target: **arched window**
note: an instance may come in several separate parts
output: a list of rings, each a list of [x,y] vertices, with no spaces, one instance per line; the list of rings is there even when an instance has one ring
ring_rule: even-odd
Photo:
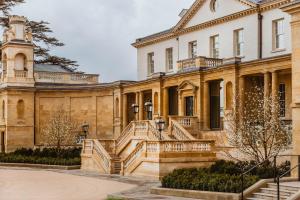
[[[120,114],[119,110],[120,112],[119,107],[119,98],[116,98],[115,103],[115,114],[117,118],[120,117],[119,112]]]
[[[23,100],[19,100],[17,104],[17,115],[18,119],[24,119],[24,113],[25,109],[24,102]]]
[[[220,5],[219,0],[211,0],[210,7],[210,8],[212,12],[216,12]]]
[[[5,119],[5,101],[3,99],[2,104],[2,119]]]
[[[157,91],[154,95],[154,114],[158,114],[158,94]]]
[[[15,65],[14,67],[16,67],[13,69],[18,70],[25,70],[27,69],[26,65],[27,63],[26,56],[24,54],[20,53],[16,55],[15,58]]]
[[[233,107],[233,89],[232,82],[228,82],[226,85],[226,108],[227,110],[231,110]]]

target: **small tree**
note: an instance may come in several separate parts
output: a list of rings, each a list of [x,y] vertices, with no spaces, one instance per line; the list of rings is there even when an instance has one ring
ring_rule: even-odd
[[[74,145],[75,143],[76,134],[75,134],[78,128],[77,124],[71,120],[71,119],[70,115],[65,112],[62,107],[54,113],[49,120],[42,129],[42,134],[46,145],[54,146],[58,149],[61,149],[61,146],[68,145]]]
[[[226,124],[225,125],[225,129],[227,133],[226,138],[227,143],[234,148],[247,157],[255,161],[260,162],[273,158],[274,156],[287,149],[291,141],[291,136],[288,129],[280,119],[280,105],[277,97],[268,97],[264,95],[264,92],[262,87],[255,84],[247,91],[245,91],[244,96],[243,109],[241,106],[241,98],[236,97],[234,102],[239,102],[238,106],[234,106],[232,112],[228,112],[225,117]],[[241,159],[228,152],[226,151],[227,155],[236,159]]]

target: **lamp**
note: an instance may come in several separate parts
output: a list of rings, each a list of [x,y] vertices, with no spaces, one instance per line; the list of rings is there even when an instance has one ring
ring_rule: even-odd
[[[147,114],[147,116],[148,120],[152,120],[152,109],[153,105],[151,101],[145,103],[145,107]]]
[[[89,128],[89,124],[87,124],[86,122],[80,127],[82,128],[82,132],[79,134],[78,135],[76,138],[76,143],[78,144],[82,144],[83,142],[87,137]]]
[[[158,118],[155,120],[156,128],[160,133],[160,140],[162,140],[162,134],[161,136],[162,131],[165,129],[165,122],[162,118]]]
[[[137,115],[139,112],[139,105],[137,104],[132,104],[132,107],[131,105],[134,115],[135,113],[136,121],[137,119]]]

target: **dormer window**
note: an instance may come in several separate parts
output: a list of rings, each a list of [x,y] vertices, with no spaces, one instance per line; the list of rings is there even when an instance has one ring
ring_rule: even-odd
[[[210,6],[210,8],[212,12],[216,12],[218,9],[220,5],[219,2],[219,0],[212,0]]]

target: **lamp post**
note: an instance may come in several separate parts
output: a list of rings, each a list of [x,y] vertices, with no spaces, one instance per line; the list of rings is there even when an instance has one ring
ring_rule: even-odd
[[[162,133],[161,135],[162,132],[165,128],[165,122],[162,118],[158,118],[155,120],[156,128],[159,132],[160,134],[160,140],[162,140]]]
[[[137,114],[139,113],[139,105],[137,104],[132,104],[132,108],[133,112],[135,115],[135,119],[138,120]]]
[[[153,105],[151,101],[145,103],[145,107],[147,114],[147,118],[148,120],[152,120],[152,111],[153,107],[152,109]]]

